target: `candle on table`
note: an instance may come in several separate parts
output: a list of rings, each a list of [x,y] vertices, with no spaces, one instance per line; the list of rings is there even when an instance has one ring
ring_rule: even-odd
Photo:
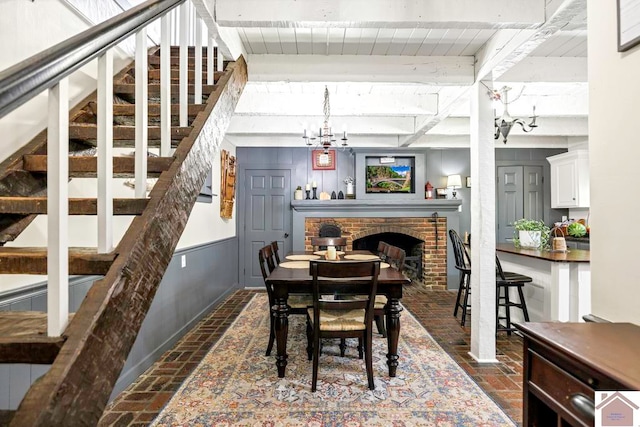
[[[305,187],[305,189],[306,191],[310,191],[310,184],[307,183]]]
[[[317,182],[315,181],[313,181],[312,186],[313,188],[317,188]]]

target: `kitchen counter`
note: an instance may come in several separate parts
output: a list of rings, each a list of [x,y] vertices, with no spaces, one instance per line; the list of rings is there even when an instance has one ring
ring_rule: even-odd
[[[554,262],[567,262],[571,263],[576,262],[590,262],[590,250],[571,249],[566,252],[554,252],[545,250],[541,250],[524,248],[518,248],[510,243],[501,243],[496,245],[496,249],[498,252],[502,252],[520,255],[544,260]]]
[[[511,271],[529,276],[534,280],[524,287],[526,301],[531,321],[538,322],[551,321],[574,322],[582,321],[583,316],[591,313],[590,268],[590,250],[571,249],[567,252],[556,252],[517,248],[512,243],[501,243],[496,245],[496,252],[505,271]],[[518,317],[519,311],[511,314]]]
[[[581,242],[586,243],[590,243],[590,237],[579,237],[565,236],[565,240],[568,241]]]

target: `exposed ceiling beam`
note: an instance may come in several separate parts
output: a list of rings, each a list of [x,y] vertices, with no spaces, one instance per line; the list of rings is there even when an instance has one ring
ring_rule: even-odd
[[[488,78],[492,80],[499,80],[503,74],[525,58],[539,46],[557,32],[561,30],[571,22],[574,17],[582,14],[586,8],[586,0],[564,0],[542,26],[534,30],[503,30],[498,32],[487,42],[476,56],[476,80],[483,80]]]
[[[501,139],[495,140],[495,148],[567,148],[569,142],[572,137],[560,136],[533,136],[529,134],[519,135],[509,136],[508,141],[505,145]],[[424,135],[413,144],[410,148],[422,148],[426,147],[435,148],[470,148],[470,137],[467,135],[454,135],[450,136],[442,135]]]
[[[251,55],[247,58],[249,81],[276,82],[280,81],[299,82],[368,82],[411,83],[450,85],[471,85],[474,80],[474,58],[470,56],[465,57],[447,56],[383,56],[347,55]]]
[[[226,134],[225,140],[238,147],[299,147],[304,148],[306,146],[302,138],[298,136],[286,135],[270,135],[267,137],[259,135],[232,135]],[[389,148],[398,148],[398,136],[368,135],[359,135],[348,138],[348,147],[361,147],[374,148],[378,147]]]
[[[301,138],[304,129],[316,133],[323,120],[323,116],[246,116],[234,115],[227,130],[227,134],[294,134]],[[342,134],[343,131],[347,131],[350,137],[355,134],[404,135],[414,134],[415,121],[413,117],[381,116],[352,116],[350,117],[340,117],[332,118],[332,126],[335,132]]]
[[[561,3],[554,1],[554,9],[552,14],[543,25],[535,30],[500,30],[487,42],[476,56],[475,80],[498,80],[509,70],[525,58],[542,43],[571,22],[574,17],[582,14],[586,8],[586,0],[565,0]],[[448,105],[452,108],[442,109],[433,119],[425,121],[417,130],[416,134],[402,140],[401,145],[406,146],[412,145],[427,131],[446,117],[460,102],[453,101]],[[464,97],[468,92],[468,88],[461,91],[460,96]]]
[[[193,0],[193,3],[199,15],[203,20],[208,28],[209,34],[216,42],[218,48],[226,59],[233,60],[237,60],[240,56],[247,57],[247,54],[236,30],[231,28],[221,28],[216,21],[212,3],[205,0]]]
[[[503,74],[499,80],[503,81],[522,82],[588,82],[587,67],[587,57],[527,57],[516,64],[510,69]]]
[[[445,119],[455,110],[459,108],[468,101],[465,96],[469,90],[467,87],[462,88],[458,87],[444,88],[439,94],[439,109],[437,114],[425,118],[416,124],[416,132],[410,136],[402,138],[399,146],[406,147],[411,145]]]
[[[411,95],[405,94],[388,95],[370,94],[353,95],[349,94],[330,94],[331,118],[344,115],[351,116],[396,116],[436,114],[438,106],[438,96],[434,94]],[[243,93],[236,107],[235,115],[249,114],[254,115],[291,115],[316,116],[322,113],[323,93],[318,93],[317,95],[303,94],[269,93],[246,92],[247,96]]]
[[[545,0],[459,0],[453,1],[431,0],[321,0],[307,1],[285,0],[217,0],[215,4],[217,21],[221,26],[238,27],[310,27],[375,28],[385,27],[392,28],[459,28],[463,29],[534,28],[542,24],[545,19]]]
[[[542,117],[537,120],[538,127],[529,133],[525,133],[517,124],[512,129],[508,137],[509,141],[513,136],[522,136],[527,135],[532,136],[583,136],[588,135],[588,121],[586,116],[584,117]],[[433,137],[437,135],[469,135],[470,126],[468,117],[449,117],[429,132],[428,136]]]

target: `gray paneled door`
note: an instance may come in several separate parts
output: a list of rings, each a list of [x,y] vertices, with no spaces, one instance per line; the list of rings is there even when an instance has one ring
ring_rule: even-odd
[[[542,166],[499,166],[497,175],[498,179],[497,211],[497,242],[512,242],[514,233],[513,222],[521,218],[544,220],[543,210],[544,206],[543,200],[543,171]]]
[[[290,170],[246,169],[245,174],[245,186],[244,237],[240,253],[243,253],[243,282],[245,286],[264,286],[263,280],[258,261],[258,252],[260,248],[273,241],[278,241],[281,258],[292,249],[289,237],[291,230],[292,217],[290,204],[291,200]]]

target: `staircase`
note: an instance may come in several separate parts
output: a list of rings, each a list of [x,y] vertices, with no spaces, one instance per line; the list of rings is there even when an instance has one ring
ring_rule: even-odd
[[[47,337],[46,312],[0,312],[0,363],[52,364],[51,370],[31,386],[17,411],[0,411],[0,423],[19,426],[62,425],[93,425],[97,424],[137,335],[214,159],[247,78],[246,64],[243,59],[227,64],[225,72],[215,72],[215,85],[202,85],[203,104],[193,104],[194,84],[189,85],[188,127],[178,127],[178,49],[172,46],[172,111],[171,144],[175,151],[171,157],[148,157],[148,178],[158,178],[147,198],[113,199],[113,215],[136,215],[126,233],[111,253],[98,253],[96,248],[77,247],[69,249],[69,275],[104,275],[93,284],[78,311],[70,315],[70,321],[62,337]],[[3,246],[18,237],[37,215],[46,214],[47,134],[45,130],[0,166],[0,274],[47,274],[47,248]],[[69,129],[69,177],[96,177],[96,93],[71,110]],[[135,68],[133,63],[114,77],[114,104],[113,147],[132,147],[135,139],[134,115],[135,105]],[[149,147],[160,147],[159,68],[160,48],[151,48],[148,57]],[[69,215],[97,215],[97,198],[69,199]],[[134,177],[134,157],[113,157],[113,177]],[[207,60],[203,60],[203,70],[194,70],[194,48],[189,49],[189,82],[197,72],[206,72]]]

